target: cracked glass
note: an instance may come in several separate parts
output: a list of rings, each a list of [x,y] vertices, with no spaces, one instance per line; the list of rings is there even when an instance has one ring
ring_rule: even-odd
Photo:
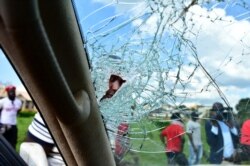
[[[178,112],[183,125],[184,131],[179,133],[186,139],[183,152],[188,160],[190,155],[189,149],[188,122],[192,117],[191,112],[196,111],[201,130],[203,153],[200,164],[209,164],[210,146],[206,140],[208,136],[205,132],[205,123],[214,121],[211,111],[216,105],[216,101],[222,103],[223,107],[222,119],[226,121],[233,121],[238,131],[237,135],[241,136],[241,127],[243,122],[249,118],[249,106],[250,82],[249,71],[250,51],[250,4],[248,0],[181,0],[177,1],[165,0],[96,0],[88,1],[73,0],[85,47],[89,60],[91,74],[100,108],[114,155],[119,165],[166,165],[167,160],[166,153],[168,149],[160,139],[165,127],[173,123],[172,116]],[[116,79],[111,78],[112,75],[120,78]]]

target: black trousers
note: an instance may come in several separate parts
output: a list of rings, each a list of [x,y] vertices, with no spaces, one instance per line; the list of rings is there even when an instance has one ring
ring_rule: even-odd
[[[188,164],[188,160],[186,158],[185,154],[184,154],[181,152],[168,152],[166,153],[168,160],[168,165],[173,166],[178,165],[183,166],[187,166]]]
[[[235,160],[239,162],[244,161],[250,161],[250,145],[244,145],[242,144],[237,150],[237,151],[236,155]]]
[[[12,125],[11,128],[7,129],[3,134],[3,136],[11,145],[15,150],[16,148],[17,140],[17,136],[18,130],[16,125]]]

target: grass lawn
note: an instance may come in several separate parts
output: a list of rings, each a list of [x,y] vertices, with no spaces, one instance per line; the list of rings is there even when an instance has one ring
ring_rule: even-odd
[[[125,160],[131,161],[133,164],[133,159],[137,157],[138,159],[139,157],[139,165],[142,166],[153,166],[151,165],[160,166],[165,166],[167,162],[167,159],[165,154],[163,151],[165,150],[163,145],[160,140],[160,134],[161,130],[153,130],[161,126],[157,126],[153,123],[147,123],[145,131],[151,131],[153,132],[149,132],[146,136],[147,139],[143,140],[143,139],[145,135],[143,134],[131,134],[130,137],[134,138],[138,138],[134,140],[131,140],[132,148],[132,149],[137,150],[140,152],[135,152],[129,153],[126,155]],[[202,159],[201,164],[208,164],[206,157],[209,153],[209,148],[206,142],[205,131],[204,126],[204,122],[205,121],[201,122],[201,131],[202,135],[203,147],[205,154]],[[185,138],[184,152],[187,158],[188,158],[189,151],[188,146],[188,138],[186,135]],[[133,124],[131,127],[134,131],[140,127],[136,125],[138,124]]]
[[[29,125],[33,119],[33,116],[18,116],[17,120],[18,134],[17,146],[16,147],[17,152],[19,152],[20,146],[20,145],[24,140],[26,136],[27,130]]]
[[[132,146],[131,147],[133,151],[128,153],[125,158],[124,160],[134,163],[137,158],[139,161],[139,166],[165,166],[167,161],[166,155],[163,151],[165,150],[163,145],[160,140],[159,136],[161,131],[159,130],[155,130],[155,129],[160,127],[159,124],[153,123],[147,120],[144,121],[144,122],[136,124],[131,124],[131,129],[133,134],[130,134],[130,137],[136,139],[132,139],[131,142]],[[18,153],[19,151],[20,145],[24,140],[25,139],[28,127],[31,122],[33,118],[33,116],[19,116],[18,119],[18,142],[16,148]],[[205,156],[209,154],[209,147],[206,141],[204,125],[204,121],[202,121],[201,124],[201,131],[202,135],[203,147],[205,154],[202,159],[201,164],[209,164],[207,161]],[[184,152],[186,156],[187,158],[189,153],[188,146],[188,139],[186,135],[185,137],[185,141]],[[243,164],[250,164],[249,162],[247,162]],[[143,132],[142,128],[145,127],[144,131]]]
[[[160,140],[160,136],[161,130],[153,130],[160,127],[158,123],[158,125],[154,123],[148,123],[144,121],[143,124],[147,123],[148,124],[143,127],[145,127],[145,131],[153,131],[148,133],[147,132],[146,138],[148,139],[141,139],[131,140],[132,148],[133,149],[138,150],[138,152],[134,152],[130,153],[127,154],[124,160],[129,161],[132,163],[135,158],[139,158],[139,166],[166,166],[167,164],[167,158],[164,152],[160,152],[164,150],[164,146],[161,142]],[[200,122],[201,126],[201,134],[203,146],[203,156],[200,164],[208,165],[207,157],[209,156],[209,147],[206,141],[205,128],[205,122],[204,120]],[[188,139],[187,135],[186,134],[185,136],[184,153],[188,159],[189,154]],[[131,134],[130,137],[133,138],[144,138],[146,132],[143,133],[145,134]],[[138,124],[132,124],[131,127],[132,131],[139,128]],[[242,164],[247,165],[250,165],[249,161],[245,162],[240,163]]]

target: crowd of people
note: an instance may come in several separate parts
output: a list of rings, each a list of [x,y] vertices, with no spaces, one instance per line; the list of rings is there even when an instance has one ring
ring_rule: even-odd
[[[180,112],[173,113],[171,117],[171,123],[162,130],[160,137],[165,146],[167,161],[168,165],[196,165],[200,164],[204,153],[203,144],[201,136],[201,128],[204,127],[206,136],[206,142],[209,146],[209,154],[207,159],[210,164],[224,164],[228,165],[235,164],[239,164],[243,161],[248,161],[250,154],[250,119],[245,121],[242,126],[239,126],[233,115],[231,110],[223,106],[223,104],[219,102],[215,102],[209,112],[209,115],[203,127],[201,125],[198,112],[194,111],[190,114],[190,118],[185,125]],[[22,106],[22,102],[16,97],[15,88],[14,86],[7,86],[5,90],[8,96],[0,100],[0,108],[1,112],[0,121],[0,132],[13,147],[15,150],[17,141],[17,115]],[[36,142],[42,146],[49,160],[57,165],[65,165],[48,130],[39,113],[37,113],[29,126],[25,142]],[[114,151],[115,160],[118,166],[123,157],[129,150],[129,141],[128,136],[129,128],[129,124],[123,121],[117,128]],[[109,88],[101,99],[100,101],[111,98],[126,80],[116,75],[111,75],[109,82]],[[189,152],[187,157],[184,153],[185,135],[187,135]],[[111,136],[107,127],[106,130],[109,138]],[[110,124],[104,120],[104,121],[105,126]]]
[[[21,111],[22,105],[22,101],[16,97],[16,87],[11,85],[5,88],[6,94],[7,92],[7,97],[0,99],[0,133],[9,143],[13,148],[14,149],[16,149],[17,139],[18,139],[17,116],[20,111]],[[32,142],[37,143],[42,146],[46,156],[47,156],[48,164],[51,165],[61,165],[59,166],[65,165],[63,160],[45,124],[39,113],[36,113],[33,120],[29,126],[28,129],[26,137],[24,141],[27,142]],[[34,155],[38,155],[40,154],[36,154]]]
[[[171,124],[167,126],[162,131],[160,135],[161,140],[165,145],[167,159],[169,165],[196,165],[201,164],[201,160],[204,155],[203,143],[201,136],[201,127],[205,127],[206,138],[206,142],[209,146],[209,154],[206,160],[211,164],[239,164],[243,161],[249,160],[250,152],[250,120],[244,123],[241,129],[233,117],[232,111],[226,107],[224,107],[222,103],[215,102],[209,112],[209,116],[206,121],[204,126],[201,126],[199,119],[199,115],[197,111],[193,111],[190,116],[189,120],[185,125],[180,113],[177,112],[172,114],[171,119]],[[118,127],[117,133],[115,133],[116,137],[115,142],[114,152],[117,165],[122,165],[120,161],[129,150],[128,146],[129,142],[128,136],[129,124],[123,122]],[[111,75],[109,82],[109,88],[101,99],[102,100],[111,98],[126,81],[116,75]],[[187,159],[186,155],[183,152],[185,140],[185,135],[187,135],[189,151]],[[108,126],[108,121],[104,123]],[[108,127],[106,131],[110,131]]]
[[[35,114],[35,115],[30,125],[29,125],[26,137],[24,141],[27,144],[23,144],[20,148],[20,153],[26,157],[26,155],[33,155],[32,152],[27,152],[23,147],[31,150],[36,147],[28,143],[36,143],[40,145],[45,153],[45,156],[49,166],[57,165],[61,166],[65,164],[62,157],[59,152],[46,125],[43,120],[39,112]],[[15,150],[17,142],[17,115],[20,111],[22,107],[22,102],[16,96],[16,86],[8,86],[4,89],[7,93],[7,97],[0,100],[0,132],[11,145]],[[117,133],[115,133],[117,136],[115,142],[114,157],[117,164],[119,163],[121,158],[129,149],[124,147],[128,144],[128,138],[125,142],[121,137],[124,137],[128,132],[129,125],[126,122],[119,124]],[[123,80],[120,76],[115,75],[111,75],[109,79],[108,89],[105,94],[100,100],[100,101],[111,98],[122,85],[127,80]],[[107,136],[111,137],[108,129],[106,126]],[[103,118],[105,126],[110,125],[105,122],[104,117]],[[23,150],[25,152],[21,152]],[[35,154],[36,155],[40,154]]]
[[[180,113],[177,112],[172,114],[171,119],[171,124],[164,129],[162,131],[160,135],[162,141],[166,147],[166,153],[168,161],[168,165],[195,165],[200,164],[204,152],[203,147],[201,136],[201,127],[205,127],[206,142],[209,146],[209,155],[206,160],[211,164],[219,164],[226,165],[241,164],[241,162],[250,160],[250,120],[245,121],[241,127],[240,127],[232,114],[231,110],[223,106],[223,104],[219,102],[215,102],[212,107],[209,113],[210,114],[205,123],[205,126],[201,126],[199,120],[199,116],[196,111],[193,111],[189,120],[186,125],[186,130]],[[187,133],[189,147],[188,160],[183,151],[184,144],[185,140],[184,137]]]

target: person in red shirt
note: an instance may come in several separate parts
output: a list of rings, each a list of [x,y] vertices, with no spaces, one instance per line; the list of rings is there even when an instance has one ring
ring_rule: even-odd
[[[237,149],[236,158],[237,160],[242,161],[250,161],[250,157],[249,159],[250,153],[250,119],[249,119],[247,120],[243,123],[241,130],[240,143],[240,145],[241,143],[240,148]]]
[[[242,126],[241,130],[241,134],[240,143],[247,146],[250,146],[250,119],[249,119],[245,121]]]
[[[183,152],[184,142],[184,135],[185,133],[183,124],[179,113],[174,113],[171,117],[172,122],[171,123],[171,124],[164,129],[163,130],[161,133],[160,137],[162,142],[165,144],[166,148],[166,153],[168,160],[168,164],[171,165],[179,164],[180,165],[188,165],[188,162]]]
[[[117,135],[115,141],[115,154],[117,159],[119,159],[123,158],[126,153],[129,149],[129,141],[128,134],[129,128],[129,124],[125,122],[122,122],[118,127]]]

